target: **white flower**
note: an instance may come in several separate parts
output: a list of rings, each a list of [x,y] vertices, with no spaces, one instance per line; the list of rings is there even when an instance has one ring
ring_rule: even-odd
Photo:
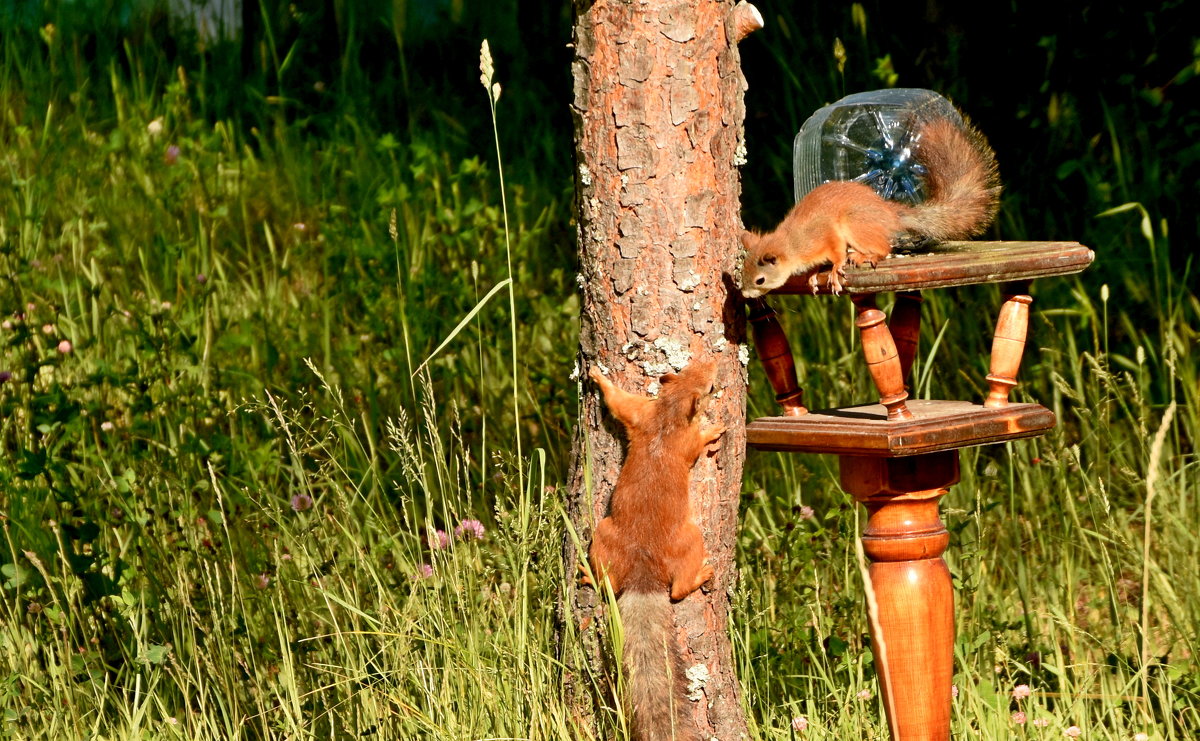
[[[162,117],[158,117],[151,121],[147,126],[147,132],[153,137],[157,137],[163,132],[164,126]]]

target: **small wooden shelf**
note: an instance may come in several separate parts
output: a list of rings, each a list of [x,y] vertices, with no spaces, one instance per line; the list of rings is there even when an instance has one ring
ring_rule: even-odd
[[[867,508],[868,524],[861,537],[878,614],[871,617],[872,640],[882,649],[877,657],[882,693],[893,741],[949,741],[954,634],[953,583],[942,556],[951,539],[938,514],[938,501],[959,478],[958,449],[1037,436],[1055,427],[1055,414],[1041,405],[1010,403],[1027,340],[1032,279],[1078,273],[1092,263],[1094,252],[1075,242],[945,242],[918,252],[895,252],[876,267],[847,267],[841,285],[854,304],[864,358],[881,403],[809,411],[805,406],[789,341],[765,297],[748,302],[755,344],[783,416],[758,418],[746,426],[748,446],[761,450],[837,454],[842,488]],[[982,402],[908,399],[913,361],[918,352],[922,289],[1002,283],[987,377],[988,391]],[[830,268],[792,277],[772,294],[830,293]],[[876,306],[876,293],[896,292],[890,319]]]
[[[747,444],[754,448],[772,451],[820,453],[855,456],[902,457],[1037,436],[1055,427],[1055,415],[1039,404],[1011,404],[996,409],[965,401],[907,400],[907,407],[913,418],[889,421],[886,408],[880,403],[813,411],[803,415],[758,418],[747,425]]]
[[[867,294],[898,291],[917,291],[925,289],[1016,281],[1078,273],[1087,268],[1094,259],[1094,251],[1076,242],[957,241],[936,243],[918,252],[895,251],[875,267],[847,267],[842,282],[845,291],[852,294]],[[795,275],[771,294],[814,294],[809,280],[813,272]],[[816,271],[817,294],[831,294],[829,267]]]

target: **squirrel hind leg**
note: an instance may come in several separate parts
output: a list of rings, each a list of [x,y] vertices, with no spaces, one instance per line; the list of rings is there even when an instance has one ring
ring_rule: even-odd
[[[594,577],[601,583],[607,580],[614,594],[620,594],[624,588],[630,561],[622,540],[611,519],[607,517],[600,521],[594,533],[588,556],[589,563]]]
[[[848,212],[839,225],[839,235],[847,245],[845,262],[858,266],[867,263],[873,264],[882,259],[891,252],[893,238],[905,231],[901,221],[901,216],[905,209],[902,205],[876,198]]]
[[[891,224],[873,222],[856,225],[848,236],[848,242],[851,246],[847,253],[847,262],[857,267],[866,264],[873,265],[891,253],[892,245],[892,237],[900,231]],[[898,220],[895,226],[899,227]]]
[[[712,565],[708,561],[708,557],[700,530],[694,523],[688,522],[682,526],[677,548],[674,553],[669,554],[670,590],[672,599],[679,601],[698,589],[712,578],[714,573]]]

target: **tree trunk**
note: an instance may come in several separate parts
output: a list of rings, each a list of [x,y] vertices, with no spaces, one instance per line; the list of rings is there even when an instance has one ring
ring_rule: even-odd
[[[680,369],[696,357],[711,357],[717,362],[717,395],[708,408],[708,419],[728,425],[718,454],[698,461],[691,475],[692,506],[716,573],[710,590],[696,592],[674,606],[675,628],[690,678],[696,725],[710,737],[731,741],[746,735],[727,631],[729,598],[737,578],[733,561],[743,457],[746,382],[743,311],[733,282],[741,228],[739,165],[743,154],[744,84],[735,38],[742,35],[735,21],[747,7],[724,0],[681,2],[677,0],[576,0],[573,116],[577,151],[576,193],[583,301],[579,364],[582,396],[567,514],[579,542],[568,534],[563,551],[568,579],[563,610],[566,670],[566,692],[586,736],[611,726],[616,697],[606,656],[604,607],[593,588],[578,585],[574,578],[595,526],[605,514],[623,457],[624,439],[586,375],[598,363],[622,390],[646,394],[662,374]]]

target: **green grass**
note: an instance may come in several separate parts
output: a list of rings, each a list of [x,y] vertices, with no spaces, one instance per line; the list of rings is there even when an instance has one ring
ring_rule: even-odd
[[[334,61],[311,56],[316,23],[278,29],[278,49],[242,80],[232,48],[200,50],[159,37],[116,43],[60,9],[57,36],[16,28],[0,59],[0,370],[12,374],[0,386],[0,735],[21,738],[581,738],[562,699],[561,656],[579,650],[576,633],[555,634],[563,570],[562,500],[578,386],[571,380],[578,316],[570,207],[569,134],[537,80],[513,76],[497,42],[498,136],[508,179],[502,192],[486,94],[477,81],[478,36],[405,47],[406,115],[385,110],[388,95],[354,55],[380,38],[367,22],[349,31]],[[1177,202],[1194,162],[1188,115],[1138,93],[1132,65],[1128,97],[1111,89],[1099,115],[1085,89],[1038,90],[1026,107],[1039,148],[1026,161],[1000,150],[1010,190],[999,232],[1007,238],[1077,237],[1097,250],[1097,266],[1081,276],[1036,283],[1032,339],[1016,397],[1049,405],[1060,424],[1047,438],[962,452],[962,480],[943,501],[957,598],[955,736],[1057,738],[1075,724],[1091,739],[1188,739],[1200,732],[1195,665],[1200,586],[1198,293],[1185,250],[1197,231]],[[755,739],[883,737],[884,729],[853,542],[861,524],[829,458],[748,453],[731,636]],[[752,119],[747,221],[772,218],[786,191],[783,151],[794,125],[821,102],[869,85],[892,49],[901,84],[923,84],[894,37],[860,31],[844,13],[821,20],[847,38],[848,68],[838,74],[826,41],[799,36],[800,18],[777,16],[746,52],[752,112],[773,94],[779,120]],[[917,370],[920,396],[981,399],[997,289],[971,288],[928,296]],[[811,405],[870,398],[847,301],[781,301]],[[765,414],[774,404],[760,374],[753,374],[749,416]],[[622,737],[620,715],[605,697],[601,738]],[[465,519],[483,521],[483,539],[453,536]],[[1073,116],[1047,114],[1051,93],[1073,103]],[[1152,444],[1172,402],[1175,410],[1155,459]],[[326,93],[314,94],[310,76],[333,70]],[[455,94],[431,93],[439,65]],[[800,72],[791,60],[806,50],[816,62]],[[453,57],[420,58],[419,49],[451,49]],[[969,108],[986,132],[991,107]]]

